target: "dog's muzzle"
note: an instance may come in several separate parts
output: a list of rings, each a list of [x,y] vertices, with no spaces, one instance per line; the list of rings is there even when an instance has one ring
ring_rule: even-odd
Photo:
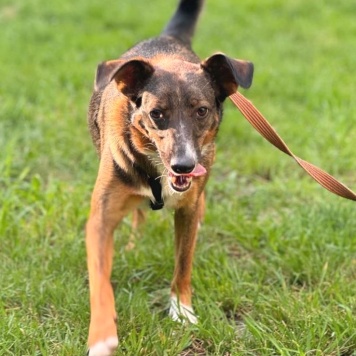
[[[202,165],[198,164],[197,164],[191,172],[184,174],[179,174],[171,172],[169,172],[169,179],[170,185],[173,190],[178,192],[182,192],[186,191],[190,188],[193,178],[202,176],[206,174],[206,170]]]

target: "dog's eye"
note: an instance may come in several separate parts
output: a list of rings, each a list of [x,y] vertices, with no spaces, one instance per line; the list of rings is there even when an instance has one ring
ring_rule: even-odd
[[[163,115],[162,111],[158,110],[159,109],[155,109],[153,110],[149,113],[150,117],[154,120],[158,120],[163,119]]]
[[[199,107],[197,111],[197,115],[200,119],[201,118],[207,117],[206,116],[208,113],[208,108],[206,107],[201,107],[200,108]]]

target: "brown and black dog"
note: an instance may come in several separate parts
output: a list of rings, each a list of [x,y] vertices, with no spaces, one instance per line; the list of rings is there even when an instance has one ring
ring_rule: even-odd
[[[238,85],[247,88],[251,85],[253,70],[252,63],[231,58],[219,53],[201,61],[191,49],[191,40],[204,0],[181,0],[174,15],[160,36],[141,42],[126,52],[118,59],[101,63],[97,69],[94,91],[90,103],[88,119],[92,138],[100,158],[99,170],[91,201],[91,209],[86,228],[86,240],[89,276],[91,315],[89,334],[89,355],[112,355],[118,344],[114,295],[110,281],[113,253],[113,232],[125,215],[140,208],[145,204],[155,210],[165,206],[175,210],[175,267],[171,289],[171,305],[169,313],[174,320],[185,320],[193,323],[197,321],[191,305],[191,271],[198,226],[204,215],[204,190],[215,155],[215,140],[222,117],[222,104],[226,98],[237,90]]]

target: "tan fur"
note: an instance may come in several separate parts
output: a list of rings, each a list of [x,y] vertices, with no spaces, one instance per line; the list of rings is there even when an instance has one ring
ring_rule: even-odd
[[[102,130],[100,141],[100,167],[92,198],[90,216],[87,225],[87,235],[86,239],[92,314],[88,341],[90,345],[109,336],[116,335],[116,317],[113,292],[110,284],[110,280],[113,252],[113,232],[123,217],[131,211],[137,209],[144,198],[138,194],[136,190],[122,183],[114,175],[113,158],[119,165],[123,166],[123,154],[116,149],[117,144],[122,140],[122,132],[128,129],[119,118],[127,116],[126,109],[129,104],[127,98],[113,94],[117,89],[112,82],[104,92],[102,100],[105,103],[100,110],[99,123]],[[188,192],[182,193],[182,197],[175,202],[175,220],[176,232],[175,236],[176,256],[176,262],[172,284],[172,293],[178,295],[181,303],[191,306],[191,270],[198,226],[204,215],[204,199],[203,190],[209,174],[204,175],[206,176],[194,178],[193,183]],[[218,118],[216,124],[207,129],[199,141],[201,146],[211,144],[204,157],[203,165],[209,173],[215,154],[213,141],[218,125]],[[132,140],[141,152],[145,152],[151,143],[134,122],[132,129]],[[154,141],[166,146],[163,151],[170,153],[173,149],[169,146],[173,143],[170,133],[166,132],[162,141],[157,133],[154,137]],[[124,154],[130,157],[131,153],[125,150]]]
[[[184,313],[191,312],[192,296],[191,275],[198,228],[204,217],[205,205],[204,187],[207,182],[215,156],[215,140],[222,117],[222,104],[226,97],[234,92],[239,84],[246,88],[251,84],[253,68],[251,63],[232,59],[222,54],[216,54],[202,62],[192,51],[188,42],[194,26],[193,22],[181,36],[174,37],[164,34],[154,39],[142,42],[124,54],[120,59],[104,62],[98,66],[94,89],[89,108],[88,121],[92,139],[100,159],[98,174],[92,195],[90,215],[86,227],[86,243],[89,278],[91,315],[88,342],[90,348],[89,355],[111,355],[115,346],[117,331],[114,295],[110,280],[113,258],[113,238],[114,230],[126,215],[133,211],[133,229],[145,220],[141,209],[151,201],[151,208],[161,208],[164,201],[165,206],[174,209],[175,237],[175,265],[171,287],[171,296],[175,303],[172,314],[177,312],[177,299],[184,307]],[[180,17],[185,18],[185,11],[200,11],[202,0],[181,0],[180,5],[167,30],[170,35],[180,31]],[[187,18],[196,20],[197,14]],[[128,247],[135,243],[131,238]],[[192,317],[190,321],[195,322],[196,318]]]

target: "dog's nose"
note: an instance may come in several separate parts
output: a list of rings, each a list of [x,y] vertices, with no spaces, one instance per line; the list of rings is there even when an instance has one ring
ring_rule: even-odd
[[[194,170],[195,166],[195,160],[193,160],[188,158],[184,160],[180,160],[179,162],[171,162],[171,167],[174,173],[181,174],[186,174],[190,173]]]

